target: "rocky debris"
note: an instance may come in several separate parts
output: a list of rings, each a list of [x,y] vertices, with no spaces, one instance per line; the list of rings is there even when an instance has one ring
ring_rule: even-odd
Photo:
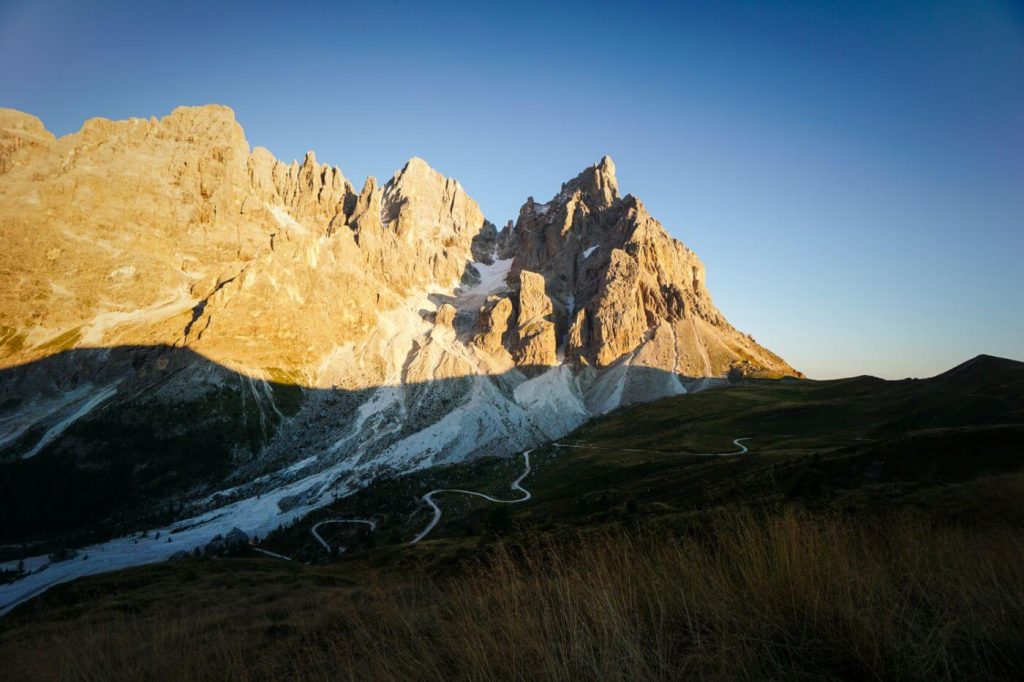
[[[548,366],[557,364],[557,342],[553,318],[554,310],[551,300],[545,292],[545,282],[543,276],[537,273],[521,270],[519,276],[518,306],[515,341],[512,354],[517,365],[529,367]]]

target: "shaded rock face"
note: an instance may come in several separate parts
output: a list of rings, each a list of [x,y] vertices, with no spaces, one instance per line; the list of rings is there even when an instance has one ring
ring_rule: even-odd
[[[494,256],[498,249],[498,240],[499,232],[493,223],[484,220],[483,226],[474,239],[471,245],[473,259],[478,262],[489,265],[493,263]]]
[[[282,163],[263,148],[251,149],[231,110],[222,106],[182,107],[161,119],[89,120],[79,132],[55,139],[34,116],[0,108],[0,235],[5,247],[0,284],[9,293],[0,308],[0,460],[12,465],[12,491],[42,457],[71,481],[129,451],[136,459],[121,469],[140,507],[172,508],[181,519],[222,507],[231,511],[203,517],[204,540],[233,528],[252,535],[327,502],[382,472],[421,468],[486,454],[509,455],[565,434],[594,414],[707,386],[723,377],[796,375],[785,362],[730,326],[709,299],[702,262],[648,214],[638,198],[620,195],[613,164],[607,157],[564,184],[548,203],[525,202],[516,221],[498,231],[459,184],[414,157],[384,185],[369,177],[358,191],[339,168],[319,162],[311,151],[300,162]],[[21,518],[32,518],[31,502],[22,501]],[[133,510],[117,509],[122,529]]]

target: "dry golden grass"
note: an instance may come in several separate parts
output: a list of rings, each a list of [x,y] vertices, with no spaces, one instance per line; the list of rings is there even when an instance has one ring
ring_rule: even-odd
[[[130,593],[117,595],[120,612],[109,607],[66,621],[31,620],[0,638],[0,670],[10,678],[86,680],[413,679],[525,680],[800,679],[1009,679],[1024,676],[1024,545],[1018,531],[1009,529],[966,530],[910,515],[867,524],[794,512],[764,518],[746,512],[723,514],[699,534],[682,537],[665,532],[616,530],[590,533],[569,546],[543,539],[499,546],[484,563],[450,578],[383,579],[361,587],[330,587],[262,601],[257,593],[238,603],[202,596],[172,604],[153,603],[134,609]]]

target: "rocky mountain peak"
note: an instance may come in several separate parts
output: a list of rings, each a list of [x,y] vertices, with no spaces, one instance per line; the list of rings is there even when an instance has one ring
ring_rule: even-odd
[[[434,170],[425,160],[417,156],[413,156],[407,161],[396,175],[403,175],[407,174],[414,175],[424,175],[429,173]]]
[[[0,174],[7,172],[15,163],[15,155],[23,149],[26,163],[33,152],[44,149],[55,140],[54,135],[47,130],[41,120],[34,116],[17,110],[0,107]]]
[[[615,174],[615,166],[611,158],[606,155],[597,163],[583,170],[577,177],[563,184],[561,191],[555,200],[561,203],[571,201],[576,192],[580,193],[589,207],[598,209],[606,208],[619,198],[618,184]]]
[[[513,258],[511,273],[532,272],[543,278],[543,289],[554,304],[550,318],[567,362],[608,367],[629,361],[664,367],[670,357],[674,370],[687,376],[720,376],[738,367],[745,373],[795,373],[786,363],[731,327],[712,302],[704,283],[706,270],[696,254],[675,239],[647,211],[640,200],[632,194],[620,198],[613,160],[606,156],[563,185],[558,195],[543,205],[530,198],[522,207],[517,222],[499,238],[505,256]]]

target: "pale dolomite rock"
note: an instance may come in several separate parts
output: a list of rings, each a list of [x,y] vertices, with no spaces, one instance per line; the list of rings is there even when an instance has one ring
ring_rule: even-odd
[[[461,279],[468,263],[472,261],[472,242],[484,225],[483,216],[476,202],[469,198],[457,181],[446,178],[418,158],[413,158],[392,179],[385,188],[379,188],[371,177],[354,204],[353,215],[349,223],[366,258],[367,265],[391,287],[402,290],[434,283],[451,287]]]
[[[554,310],[550,299],[545,292],[545,280],[540,274],[523,270],[519,274],[518,311],[516,330],[516,337],[513,354],[517,365],[528,367],[550,366],[557,364],[557,343],[553,318]]]
[[[16,110],[0,107],[0,174],[6,173],[17,163],[22,165],[31,163],[37,154],[46,150],[53,142],[55,138],[38,118]]]
[[[414,288],[459,281],[469,257],[473,239],[484,223],[481,212],[460,186],[414,158],[382,189],[371,179],[358,197],[339,169],[317,162],[311,151],[301,163],[283,164],[262,147],[251,151],[228,107],[181,107],[163,119],[116,121],[92,118],[78,133],[55,140],[34,117],[5,109],[0,117],[0,148],[16,150],[18,160],[0,182],[0,219],[11,265],[0,272],[0,284],[27,292],[0,310],[0,324],[20,341],[0,347],[0,368],[46,356],[53,348],[75,347],[92,318],[117,314],[125,320],[90,338],[95,345],[154,343],[185,345],[226,366],[250,372],[278,369],[314,382],[321,359],[339,345],[360,340],[375,326],[377,314],[394,306]],[[108,295],[111,282],[123,283],[126,263],[132,268],[129,287],[121,283],[116,297]],[[39,196],[35,204],[16,200],[23,196]],[[50,299],[53,288],[71,295]],[[183,286],[191,300],[176,296]],[[27,139],[39,149],[26,149]]]

